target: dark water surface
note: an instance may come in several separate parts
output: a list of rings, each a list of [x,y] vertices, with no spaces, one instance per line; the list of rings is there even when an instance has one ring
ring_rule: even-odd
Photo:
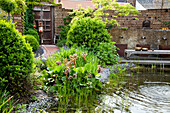
[[[131,76],[125,77],[128,79],[124,80],[127,82],[124,88],[118,93],[114,93],[107,95],[108,94],[101,95],[102,97],[102,102],[95,108],[95,112],[100,113],[107,112],[107,113],[111,112],[110,113],[116,112],[114,113],[170,113],[170,73],[151,73],[145,74],[147,73],[141,73],[143,74],[138,74]]]

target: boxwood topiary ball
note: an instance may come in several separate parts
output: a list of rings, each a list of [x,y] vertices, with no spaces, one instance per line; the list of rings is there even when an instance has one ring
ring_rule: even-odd
[[[103,24],[105,23],[101,20],[97,20],[99,19],[95,18],[85,17],[87,18],[83,18],[79,20],[75,20],[71,25],[69,32],[68,30],[67,39],[67,43],[65,43],[69,46],[71,46],[75,44],[75,45],[80,46],[85,45],[85,47],[89,47],[94,48],[92,47],[99,46],[97,45],[101,42],[109,42],[111,41],[111,37],[106,28],[106,24]]]
[[[23,37],[25,38],[26,42],[28,42],[32,48],[33,50],[34,53],[39,47],[39,44],[37,40],[34,36],[30,35],[24,35]]]
[[[37,31],[33,29],[29,28],[31,29],[27,29],[29,30],[25,31],[25,35],[31,35],[35,37],[37,39],[38,43],[40,43],[40,39]]]

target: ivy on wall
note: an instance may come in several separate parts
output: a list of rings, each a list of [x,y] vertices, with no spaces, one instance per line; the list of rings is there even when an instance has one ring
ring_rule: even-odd
[[[24,22],[25,20],[25,25],[22,25],[26,28],[22,31],[24,31],[25,34],[25,30],[26,31],[29,29],[33,29],[33,23],[34,17],[33,8],[33,4],[27,4],[27,8],[25,13]],[[34,0],[26,0],[26,4],[27,2],[31,2]]]

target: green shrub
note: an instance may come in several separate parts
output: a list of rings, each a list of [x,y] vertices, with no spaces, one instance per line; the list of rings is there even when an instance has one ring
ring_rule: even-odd
[[[28,42],[32,48],[33,50],[34,53],[39,47],[39,44],[37,40],[34,36],[30,35],[24,35],[23,37],[25,38],[26,42]]]
[[[40,42],[39,36],[36,30],[32,29],[27,29],[29,30],[25,31],[25,35],[28,35],[26,34],[34,36],[37,40],[39,44]]]
[[[47,89],[45,90],[50,90],[50,92],[56,92],[59,84],[59,86],[60,86],[64,85],[67,78],[65,77],[72,77],[76,74],[77,77],[72,80],[74,81],[70,81],[70,85],[69,88],[73,88],[74,90],[78,87],[81,87],[82,84],[84,87],[91,87],[93,90],[97,88],[101,89],[99,81],[97,78],[95,78],[98,74],[97,70],[98,70],[98,61],[97,57],[92,54],[88,54],[87,51],[83,50],[79,47],[78,48],[72,47],[70,48],[62,48],[53,56],[48,58],[47,61],[48,71],[44,71],[42,77],[45,78],[44,85]],[[67,74],[62,72],[67,72],[65,71],[69,71]],[[55,75],[57,75],[57,77],[52,77]],[[54,84],[56,84],[57,85],[53,87]],[[86,77],[89,76],[90,76],[90,78]],[[90,84],[87,83],[91,82],[90,83]],[[90,86],[91,85],[93,86]]]
[[[100,64],[103,66],[110,65],[110,64],[112,65],[117,63],[118,54],[117,53],[116,48],[117,48],[114,44],[114,42],[109,42],[111,43],[99,43],[99,46],[95,46],[92,50],[89,50],[96,55],[99,60]]]
[[[71,46],[75,44],[75,45],[80,46],[85,45],[85,47],[89,47],[94,48],[92,47],[99,46],[97,45],[101,42],[110,42],[111,37],[106,28],[106,24],[104,24],[104,22],[100,20],[98,20],[95,18],[86,17],[79,20],[76,20],[72,23],[69,31],[67,35],[67,43],[65,43],[69,46]]]
[[[67,36],[68,32],[70,29],[70,25],[65,25],[67,26],[58,26],[61,28],[60,35],[60,40],[57,41],[57,46],[60,47],[61,47],[65,45],[67,41]]]
[[[23,94],[28,94],[24,92],[26,92],[30,85],[28,84],[30,84],[28,80],[29,79],[29,75],[33,70],[33,54],[31,49],[30,44],[26,43],[25,40],[19,32],[15,29],[15,25],[13,23],[9,22],[9,23],[2,20],[0,20],[0,62],[0,78],[3,79],[7,80],[9,82],[6,82],[7,89],[12,93],[20,92],[17,94],[25,95]]]

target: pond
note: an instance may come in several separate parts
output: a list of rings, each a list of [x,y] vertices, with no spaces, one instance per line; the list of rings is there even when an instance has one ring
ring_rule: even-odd
[[[97,101],[93,95],[88,102],[86,101],[87,102],[86,107],[80,105],[77,109],[75,106],[74,100],[71,105],[70,103],[67,107],[67,110],[64,112],[71,113],[76,113],[74,112],[81,113],[88,113],[86,112],[93,113],[170,113],[170,73],[156,72],[144,72],[146,73],[127,74],[124,76],[120,78],[115,79],[106,83],[104,87],[104,89],[98,97]],[[58,111],[58,108],[53,108],[49,110],[49,112],[54,113]],[[118,88],[113,88],[116,86]]]
[[[106,94],[100,95],[102,96],[102,100],[100,104],[95,108],[96,110],[96,112],[101,113],[104,111],[108,113],[110,112],[121,113],[121,112],[126,113],[170,113],[170,73],[147,73],[143,74],[139,74],[127,77],[126,81],[126,85],[123,88],[118,94],[114,93],[108,95]]]

